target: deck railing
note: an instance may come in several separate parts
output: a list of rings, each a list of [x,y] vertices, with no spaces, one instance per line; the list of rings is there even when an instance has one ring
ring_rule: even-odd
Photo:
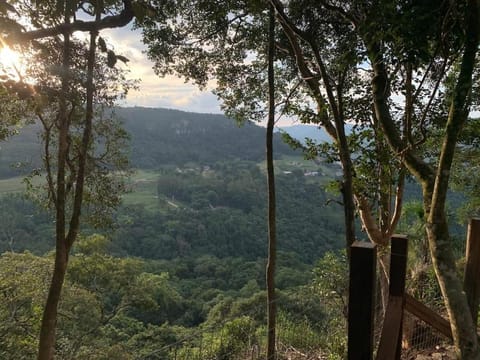
[[[402,350],[402,325],[405,310],[433,328],[448,339],[452,339],[452,335],[449,322],[430,308],[406,293],[405,290],[408,250],[408,238],[403,235],[394,235],[391,239],[390,254],[389,297],[383,321],[383,325],[376,353],[376,360],[400,360]],[[350,261],[350,280],[348,314],[348,360],[372,360],[375,346],[374,341],[375,325],[374,321],[375,309],[375,297],[377,251],[376,246],[368,242],[356,242],[351,246]],[[477,324],[480,294],[480,219],[472,219],[468,227],[466,257],[464,286],[474,323]]]

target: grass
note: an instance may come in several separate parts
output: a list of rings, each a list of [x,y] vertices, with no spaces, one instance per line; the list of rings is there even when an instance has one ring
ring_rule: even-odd
[[[130,178],[129,180],[131,191],[123,196],[123,203],[128,205],[143,204],[147,209],[154,210],[159,209],[159,200],[157,194],[157,180],[159,176],[159,173],[154,171],[136,170]]]
[[[165,206],[165,201],[159,201],[157,194],[157,180],[160,174],[156,171],[136,170],[127,181],[130,185],[131,191],[123,196],[123,203],[127,205],[143,205],[146,209],[153,210],[158,210]],[[24,176],[18,176],[5,179],[0,179],[0,196],[9,194],[25,192],[26,190],[26,186],[24,182]],[[36,177],[33,184],[38,185],[45,181],[45,179],[41,177]]]
[[[0,195],[4,195],[8,194],[15,193],[25,192],[26,188],[26,184],[24,182],[25,176],[18,176],[10,178],[4,179],[0,179]],[[34,185],[39,185],[43,183],[44,179],[38,177],[33,180]]]
[[[123,196],[123,202],[127,205],[143,205],[146,209],[157,211],[165,207],[168,199],[158,198],[157,189],[157,181],[160,175],[158,171],[136,169],[128,180],[130,185],[131,191]],[[285,171],[289,171],[300,170],[304,172],[314,171],[318,171],[321,176],[313,177],[309,177],[308,181],[325,184],[334,178],[339,169],[335,166],[329,164],[317,163],[311,160],[306,160],[299,156],[285,156],[275,161],[275,169],[278,175]],[[14,177],[0,180],[0,195],[23,192],[25,191],[26,187],[23,181],[23,176]],[[41,184],[45,179],[38,177],[34,181],[35,184]],[[265,161],[258,164],[262,170],[265,170]]]
[[[25,184],[21,181],[23,181],[23,177],[17,177],[5,179],[1,179],[0,182],[0,194],[6,194],[11,193],[20,192],[25,190]]]
[[[134,204],[141,204],[151,209],[158,209],[159,204],[156,187],[157,181],[159,174],[153,171],[136,170],[128,181],[131,186],[132,192],[125,194],[123,198],[125,204],[129,205]],[[24,176],[18,176],[5,179],[0,179],[0,195],[25,192],[26,186],[24,182]],[[34,180],[34,184],[38,185],[45,181],[44,178],[36,177]]]

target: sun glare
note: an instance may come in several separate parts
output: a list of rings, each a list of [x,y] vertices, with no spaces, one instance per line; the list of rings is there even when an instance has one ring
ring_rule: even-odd
[[[0,61],[3,65],[8,66],[14,66],[18,64],[20,59],[19,54],[8,47],[7,46],[3,46],[0,50]]]
[[[15,73],[21,66],[20,54],[12,50],[8,47],[4,46],[0,48],[0,67],[1,67],[3,71],[7,71]]]

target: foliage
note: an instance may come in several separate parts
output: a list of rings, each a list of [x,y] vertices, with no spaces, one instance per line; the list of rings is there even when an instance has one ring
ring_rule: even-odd
[[[421,3],[385,1],[373,2],[291,1],[285,2],[272,0],[268,3],[219,1],[207,7],[203,1],[177,2],[178,6],[158,13],[154,20],[141,23],[151,58],[156,61],[156,70],[161,74],[174,72],[203,86],[213,77],[217,81],[216,91],[222,99],[226,111],[242,120],[260,119],[264,117],[266,69],[264,65],[266,56],[267,5],[274,5],[281,31],[275,40],[279,53],[276,63],[279,82],[277,102],[283,112],[307,122],[321,124],[332,137],[344,172],[342,186],[345,209],[347,247],[355,238],[353,215],[354,199],[363,224],[371,241],[384,246],[395,230],[400,214],[406,169],[422,185],[426,227],[436,273],[448,308],[456,345],[463,357],[478,357],[479,352],[475,330],[468,316],[467,302],[461,292],[462,282],[451,273],[456,264],[447,222],[445,204],[455,150],[470,109],[479,41],[478,2],[443,3],[428,1]],[[359,127],[348,139],[345,135],[345,124],[354,120]],[[386,297],[386,278],[381,283]],[[154,8],[159,11],[160,2],[153,2]],[[431,147],[432,143],[442,143],[442,147]]]
[[[108,124],[107,119],[118,119],[122,128],[127,132],[129,138],[128,144],[122,144],[121,149],[128,153],[129,162],[139,169],[151,169],[155,171],[168,165],[184,167],[193,162],[203,166],[210,166],[217,163],[240,159],[258,162],[264,158],[264,130],[260,127],[249,123],[239,127],[231,120],[222,115],[191,113],[167,109],[131,108],[120,107],[104,111],[105,121],[104,131]],[[41,156],[42,146],[37,134],[42,130],[39,123],[22,127],[15,136],[11,137],[7,143],[2,144],[2,155],[0,159],[0,178],[6,178],[20,174],[27,174],[32,170],[42,167]],[[281,140],[279,134],[275,133],[274,138],[276,160],[283,155],[296,155]],[[109,69],[109,72],[116,74],[119,70]],[[113,121],[112,127],[118,125]]]
[[[131,81],[126,79],[124,71],[106,66],[104,58],[100,54],[94,73],[97,89],[95,93],[95,106],[92,138],[89,142],[87,151],[88,155],[84,202],[85,218],[94,225],[109,223],[109,213],[120,201],[119,195],[124,189],[124,182],[118,172],[126,170],[128,165],[126,151],[127,135],[118,122],[106,109],[123,97],[125,92],[133,85]],[[61,60],[61,54],[56,50],[54,42],[45,41],[42,47],[32,55],[32,59],[38,59],[26,70],[29,77],[36,79],[35,91],[39,94],[36,100],[35,116],[40,125],[40,137],[42,141],[42,166],[37,166],[26,180],[31,196],[42,205],[52,206],[55,198],[52,192],[56,183],[54,174],[58,166],[56,156],[58,149],[59,129],[56,125],[59,109],[57,100],[64,89],[59,86],[62,73],[54,68],[42,64],[58,64]],[[67,156],[68,163],[66,177],[67,196],[73,203],[74,189],[79,163],[72,160],[79,158],[83,133],[85,125],[85,112],[86,90],[84,85],[87,62],[88,47],[80,41],[74,41],[72,47],[73,64],[69,79],[68,92],[69,124],[68,140],[70,144]],[[33,177],[46,174],[47,182],[39,184],[33,181]],[[71,211],[73,206],[66,207]]]
[[[210,114],[200,114],[164,109],[136,108],[118,108],[114,110],[117,116],[123,119],[125,128],[131,135],[131,161],[136,167],[146,169],[156,169],[167,164],[184,166],[190,162],[198,163],[202,165],[211,165],[218,162],[240,159],[254,161],[261,161],[264,156],[264,130],[260,127],[247,123],[242,126],[238,126],[231,120],[222,115]],[[275,140],[276,158],[283,154],[292,154],[291,150],[281,141],[280,136],[276,135]]]
[[[39,258],[29,253],[19,254],[5,253],[0,257],[1,269],[0,276],[1,300],[0,315],[1,321],[0,354],[3,359],[27,359],[35,357],[42,310],[42,304],[51,269],[51,262],[49,258]]]
[[[73,256],[60,310],[57,347],[56,351],[58,359],[106,359],[107,354],[118,353],[120,346],[126,359],[133,358],[139,349],[146,351],[154,345],[156,349],[162,341],[166,344],[174,341],[175,327],[168,325],[168,319],[175,319],[179,317],[183,300],[175,290],[165,274],[158,275],[144,272],[146,264],[140,260],[118,259],[95,252],[89,255],[79,254]],[[2,300],[0,311],[2,318],[2,359],[29,359],[36,353],[37,341],[43,302],[46,292],[51,271],[51,260],[49,256],[38,257],[28,253],[21,254],[5,253],[0,259],[1,264],[0,281]],[[102,238],[94,236],[99,242]]]

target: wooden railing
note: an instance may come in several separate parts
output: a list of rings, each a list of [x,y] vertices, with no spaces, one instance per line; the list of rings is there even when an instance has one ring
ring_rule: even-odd
[[[452,334],[449,322],[422,303],[405,293],[405,283],[408,248],[408,240],[406,236],[400,235],[394,235],[391,239],[389,298],[383,322],[383,326],[376,354],[376,360],[397,360],[401,358],[403,314],[406,310],[432,327],[447,338],[452,339]],[[369,360],[373,359],[374,341],[374,322],[376,271],[376,265],[377,253],[376,246],[370,243],[357,241],[351,246],[350,261],[350,274],[348,316],[348,360]],[[476,325],[479,307],[480,291],[480,219],[472,219],[468,227],[466,261],[464,287],[474,321]]]
[[[408,248],[408,240],[406,236],[398,235],[394,235],[391,239],[390,274],[389,291],[389,298],[384,318],[382,331],[376,357],[377,360],[387,360],[400,359],[401,352],[403,312],[405,301],[405,287],[406,271]]]

